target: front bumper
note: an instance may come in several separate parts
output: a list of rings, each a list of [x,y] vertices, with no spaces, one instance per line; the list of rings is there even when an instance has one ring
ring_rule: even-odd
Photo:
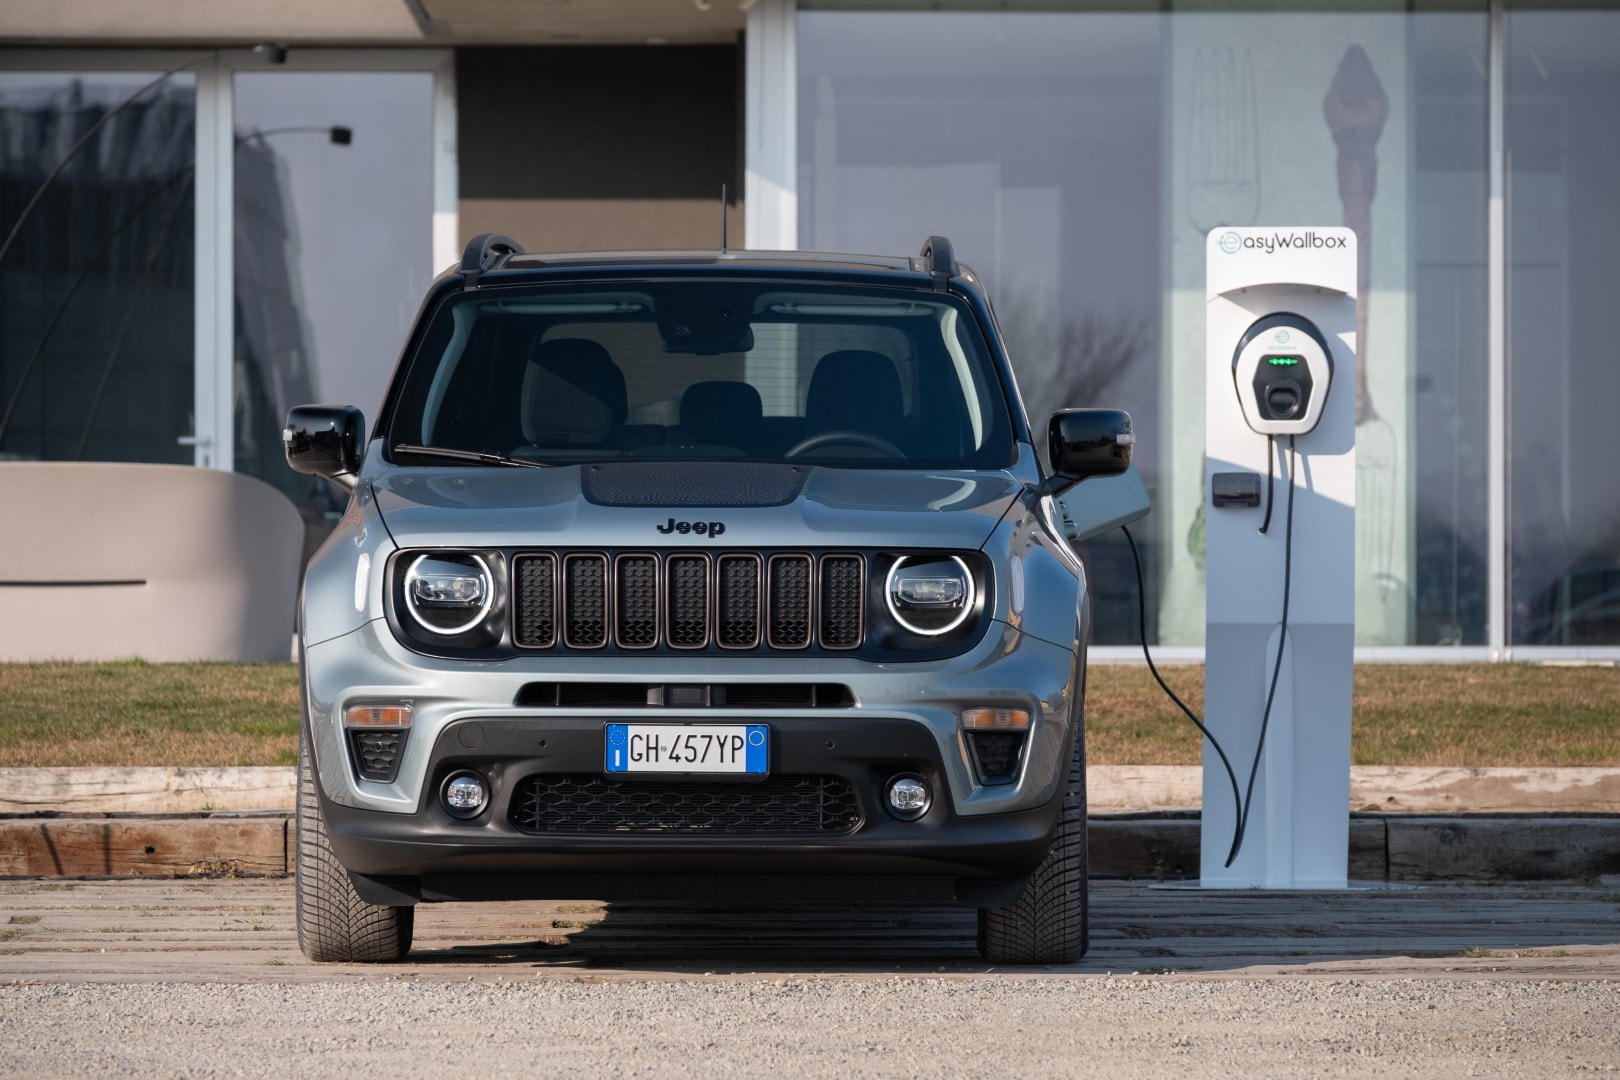
[[[456,773],[471,770],[486,778],[492,795],[484,812],[469,820],[456,819],[431,796],[412,814],[378,813],[322,800],[331,846],[371,902],[399,904],[419,900],[545,898],[787,899],[957,901],[977,906],[1009,903],[1048,849],[1062,799],[1016,813],[962,817],[939,798],[920,819],[901,821],[884,809],[884,785],[896,773],[920,774],[938,792],[944,772],[929,729],[905,718],[875,718],[830,735],[827,725],[810,719],[773,720],[771,726],[771,775],[833,777],[855,794],[860,824],[844,835],[783,831],[745,833],[643,832],[540,833],[520,827],[512,810],[530,778],[601,772],[604,722],[595,718],[487,721],[468,718],[442,730],[431,754],[430,792]],[[681,810],[672,804],[664,817],[678,823]],[[630,789],[644,780],[615,780]],[[745,788],[750,780],[724,781]]]
[[[323,811],[334,850],[368,901],[401,905],[421,899],[590,898],[910,900],[998,906],[1011,902],[1050,846],[1080,711],[1084,657],[996,622],[968,653],[938,662],[882,664],[848,658],[639,658],[634,661],[584,657],[466,661],[427,657],[406,650],[379,620],[346,635],[307,647],[304,657],[305,701]],[[521,830],[508,817],[514,794],[531,776],[602,774],[606,723],[765,723],[771,731],[770,775],[836,777],[855,793],[861,824],[848,834],[544,833]],[[666,683],[834,682],[850,692],[839,706],[818,708],[544,707],[526,704],[525,689],[537,681],[603,684],[625,679]],[[349,703],[410,701],[414,719],[391,784],[360,778],[340,718]],[[1030,710],[1032,722],[1013,783],[979,783],[958,720],[963,707],[1000,706]],[[469,821],[453,819],[439,804],[440,785],[461,768],[487,777],[492,795],[488,810]],[[922,775],[934,790],[933,806],[919,821],[899,821],[885,810],[882,787],[897,772]]]
[[[348,634],[309,646],[303,652],[304,701],[322,794],[342,807],[413,816],[432,794],[431,759],[446,728],[472,718],[492,732],[505,725],[621,722],[814,724],[829,739],[858,733],[872,719],[908,720],[927,734],[940,776],[935,795],[963,817],[1021,812],[1048,804],[1065,774],[1082,692],[1084,656],[995,622],[969,652],[941,661],[885,664],[847,658],[521,657],[496,661],[453,660],[420,655],[403,647],[380,619]],[[607,684],[626,679],[669,684],[812,682],[838,684],[852,695],[848,707],[782,708],[663,707],[640,709],[524,705],[526,689],[538,681]],[[410,702],[414,718],[392,783],[367,780],[358,774],[341,719],[348,704]],[[959,727],[964,707],[1024,708],[1033,719],[1013,783],[980,784]],[[588,769],[601,769],[600,744]]]

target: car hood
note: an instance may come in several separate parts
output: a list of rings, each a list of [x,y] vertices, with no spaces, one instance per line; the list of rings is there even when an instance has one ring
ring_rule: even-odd
[[[390,469],[372,480],[379,509],[391,535],[402,546],[641,548],[696,545],[729,548],[920,547],[974,549],[982,547],[1019,492],[1021,485],[1009,472],[855,469],[770,463],[622,462],[537,469],[496,467]]]

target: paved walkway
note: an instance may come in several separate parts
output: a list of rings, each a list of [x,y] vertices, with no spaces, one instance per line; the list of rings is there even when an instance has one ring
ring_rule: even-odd
[[[974,914],[956,909],[829,910],[782,908],[736,911],[694,906],[537,902],[419,907],[415,950],[407,963],[386,968],[308,965],[296,950],[291,881],[264,879],[0,882],[0,982],[325,982],[388,977],[433,980],[568,978],[754,978],[764,974],[843,978],[919,974],[967,977],[987,972],[973,950]],[[1004,972],[1013,976],[1157,976],[1194,980],[1238,978],[1620,980],[1620,886],[1425,886],[1339,893],[1204,892],[1107,881],[1093,883],[1092,951],[1079,966]]]

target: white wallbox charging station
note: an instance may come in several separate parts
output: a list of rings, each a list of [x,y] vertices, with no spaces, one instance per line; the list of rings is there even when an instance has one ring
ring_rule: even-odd
[[[1350,229],[1337,227],[1215,228],[1207,237],[1206,560],[1207,589],[1205,724],[1225,750],[1232,771],[1205,741],[1200,886],[1226,888],[1343,888],[1347,884],[1349,773],[1354,596],[1356,238]],[[1234,777],[1244,809],[1234,806]]]

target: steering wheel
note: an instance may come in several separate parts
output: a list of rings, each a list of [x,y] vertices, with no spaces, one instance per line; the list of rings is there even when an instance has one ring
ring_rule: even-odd
[[[785,458],[794,458],[826,446],[843,443],[857,445],[876,451],[886,457],[901,459],[906,457],[905,452],[887,440],[874,434],[853,430],[839,430],[828,431],[805,438],[786,451]]]

